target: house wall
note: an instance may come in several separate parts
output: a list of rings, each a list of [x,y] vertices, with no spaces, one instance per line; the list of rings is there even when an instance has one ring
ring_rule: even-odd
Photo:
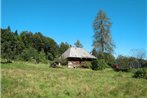
[[[90,62],[92,61],[88,61],[84,62],[86,61],[81,61],[81,63],[78,62],[80,61],[68,61],[68,67],[71,68],[87,68],[87,64],[89,64],[85,62]]]
[[[85,62],[86,61],[91,61],[93,59],[86,59],[74,58],[68,58],[68,64],[69,68],[74,68],[79,66]]]
[[[68,62],[73,64],[74,65],[80,65],[81,63],[81,61],[68,61]]]

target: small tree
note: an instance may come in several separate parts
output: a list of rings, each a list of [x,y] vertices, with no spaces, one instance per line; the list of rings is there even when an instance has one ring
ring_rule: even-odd
[[[115,61],[115,57],[110,53],[104,53],[105,58],[105,62],[110,66],[112,67],[114,65]]]
[[[92,53],[91,51],[92,55],[94,55],[96,57],[98,57],[98,54],[95,48],[93,48]]]
[[[103,52],[99,51],[97,57],[98,55],[98,59],[105,59],[105,54]]]
[[[147,69],[139,69],[134,73],[133,77],[136,78],[142,78],[147,79]]]
[[[108,66],[105,61],[106,60],[101,59],[100,60],[96,60],[92,61],[92,67],[90,67],[94,70],[102,70],[106,68],[107,66],[108,68]]]
[[[12,32],[11,31],[10,27],[6,28],[8,29],[1,29],[1,57],[5,59],[7,59],[7,61],[12,61],[10,60],[15,59],[16,55],[16,50],[17,40],[17,36]]]
[[[1,47],[2,46],[1,50],[2,54],[1,52],[2,59],[3,58],[7,60],[7,62],[9,62],[14,59],[15,59],[16,48],[11,45],[11,42],[6,42],[2,43]]]
[[[63,54],[70,46],[67,42],[64,43],[63,41],[59,46],[59,55]]]
[[[48,63],[46,55],[43,49],[39,52],[38,58],[38,62],[47,63]]]
[[[126,68],[130,68],[129,67],[128,57],[120,55],[119,55],[116,60],[117,64],[119,65],[120,69]]]
[[[115,57],[110,53],[108,53],[98,52],[97,55],[97,59],[100,59],[98,60],[103,59],[104,59],[107,64],[108,65],[112,67],[113,66],[115,61]]]
[[[74,44],[76,47],[80,48],[84,47],[83,46],[79,40],[77,40]]]
[[[33,59],[37,60],[38,58],[38,54],[37,50],[36,50],[33,48],[25,48],[21,54],[20,53],[20,58],[25,61],[31,61]]]

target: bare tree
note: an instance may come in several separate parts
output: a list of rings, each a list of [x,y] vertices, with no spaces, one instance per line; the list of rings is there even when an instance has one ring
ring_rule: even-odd
[[[146,51],[143,49],[134,49],[130,50],[132,51],[134,57],[136,57],[141,66],[143,65],[143,61],[146,56]]]

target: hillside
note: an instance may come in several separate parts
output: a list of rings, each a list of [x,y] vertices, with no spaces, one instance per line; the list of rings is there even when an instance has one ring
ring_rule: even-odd
[[[2,76],[1,83],[2,93],[1,91],[2,98],[147,98],[147,80],[143,79],[138,79],[132,78],[132,74],[130,73],[118,72],[114,72],[114,71],[110,69],[106,69],[102,71],[93,71],[89,69],[78,69],[56,68],[49,68],[48,65],[42,64],[35,64],[19,62],[14,62],[16,63],[8,64],[1,64],[1,72]]]

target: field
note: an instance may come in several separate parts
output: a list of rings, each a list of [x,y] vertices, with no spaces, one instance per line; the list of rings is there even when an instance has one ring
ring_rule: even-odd
[[[57,68],[49,68],[48,65],[42,64],[35,64],[19,62],[15,62],[11,64],[1,64],[1,97],[4,98],[147,98],[147,80],[145,79],[138,79],[132,78],[132,74],[131,72],[127,73],[123,72],[115,72],[111,69],[107,69],[102,71],[93,71],[89,69],[79,69]]]

